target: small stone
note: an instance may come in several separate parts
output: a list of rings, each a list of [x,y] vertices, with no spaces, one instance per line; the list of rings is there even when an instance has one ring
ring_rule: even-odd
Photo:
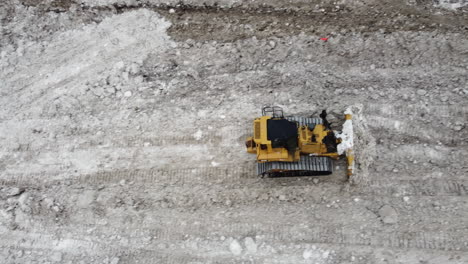
[[[319,179],[315,178],[312,180],[314,184],[318,184],[319,183]]]
[[[172,7],[170,10],[169,8],[169,13],[171,14],[175,13],[175,11]]]
[[[403,199],[405,202],[409,202],[410,198],[408,196],[404,196],[406,197],[403,197]]]
[[[114,66],[114,69],[118,70],[122,70],[125,66],[125,63],[122,61],[117,62]]]
[[[110,94],[115,94],[116,90],[115,87],[111,86],[110,86],[106,88],[106,91]]]
[[[122,186],[124,186],[126,184],[126,180],[124,179],[122,180],[118,183]]]
[[[136,63],[132,63],[128,68],[129,73],[136,75],[134,74],[137,74],[140,70],[140,66]]]
[[[266,193],[264,193],[260,195],[258,199],[259,200],[268,200],[269,198],[268,194]]]
[[[48,208],[52,208],[53,205],[54,207],[54,200],[52,198],[48,197],[46,198],[44,198],[43,202],[46,207]]]
[[[462,130],[464,128],[464,124],[460,122],[456,122],[454,126],[453,125],[453,130],[458,131]]]
[[[126,91],[124,94],[125,97],[129,97],[132,96],[132,92],[130,91]]]
[[[203,136],[203,131],[199,130],[193,134],[193,137],[197,140],[201,140]]]
[[[421,89],[420,88],[417,92],[418,95],[423,96],[427,93],[425,90]]]
[[[279,200],[282,201],[286,201],[286,196],[284,195],[279,195]]]
[[[95,94],[93,95],[99,96],[103,95],[104,91],[104,89],[102,87],[98,86],[96,87],[91,91]]]
[[[121,75],[124,80],[127,81],[129,80],[129,73],[125,71],[121,73]]]
[[[392,207],[388,205],[385,205],[381,208],[380,208],[379,212],[378,212],[380,216],[383,223],[390,224],[394,224],[398,222],[398,216],[396,210]]]
[[[239,242],[235,239],[233,239],[229,246],[229,250],[230,250],[232,254],[237,256],[241,254],[242,252],[242,247]]]
[[[276,42],[275,42],[271,40],[271,41],[268,42],[268,43],[272,50],[273,49],[276,47]]]
[[[62,254],[59,252],[53,252],[51,256],[51,260],[55,262],[61,262],[62,260]]]
[[[110,262],[110,264],[118,264],[120,262],[120,258],[116,257],[112,258],[112,260]]]
[[[89,208],[89,207],[95,200],[95,191],[91,190],[85,190],[87,191],[83,191],[79,196],[77,200],[77,206],[80,208]]]
[[[30,212],[31,211],[30,204],[30,195],[26,192],[20,195],[18,199],[18,202],[22,211],[26,212]]]
[[[257,252],[257,245],[254,240],[254,239],[250,237],[246,237],[244,241],[244,242],[247,252],[253,254]]]
[[[6,190],[6,195],[7,197],[16,196],[22,193],[23,191],[24,193],[24,189],[22,189],[17,187],[13,187]]]
[[[303,258],[306,260],[311,258],[314,253],[311,249],[308,249],[304,250],[303,254]]]

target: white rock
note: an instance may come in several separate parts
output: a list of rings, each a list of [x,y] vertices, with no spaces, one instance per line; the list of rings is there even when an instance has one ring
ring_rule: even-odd
[[[125,71],[124,71],[121,76],[122,76],[122,78],[123,80],[128,81],[129,79],[129,73]]]
[[[175,14],[175,11],[172,7],[170,10],[169,8],[169,13],[173,14],[174,12]]]
[[[272,40],[268,42],[269,45],[273,50],[276,46],[276,42],[275,42]]]
[[[303,258],[306,260],[311,258],[314,257],[314,258],[317,257],[315,251],[314,253],[314,249],[308,249],[304,250],[303,254]]]
[[[417,94],[422,96],[426,94],[427,93],[426,90],[420,89],[417,91]]]
[[[237,256],[241,254],[242,252],[242,247],[239,242],[235,239],[233,240],[232,241],[229,246],[229,250],[230,250],[232,254]]]
[[[129,97],[132,96],[132,92],[130,91],[126,91],[124,94],[125,97]]]
[[[462,130],[464,127],[465,126],[464,123],[460,122],[456,122],[453,128],[453,130],[458,131]]]
[[[51,256],[51,260],[55,262],[61,262],[62,260],[62,254],[59,252],[53,252]]]
[[[312,180],[314,184],[318,184],[319,183],[319,179],[315,178]]]
[[[129,73],[133,74],[137,74],[140,70],[140,66],[136,63],[132,63],[128,68]]]
[[[99,96],[103,95],[104,91],[104,88],[100,86],[95,87],[92,91],[95,94],[93,95]]]
[[[117,62],[114,66],[114,69],[118,70],[122,70],[125,66],[125,65],[123,61],[121,61]]]
[[[78,198],[77,201],[77,206],[80,208],[87,208],[94,202],[95,198],[95,191],[91,190],[87,190],[83,192],[82,192]]]
[[[23,191],[23,190],[17,187],[14,187],[6,189],[6,195],[7,197],[14,196],[21,194]]]
[[[200,130],[197,131],[197,132],[193,134],[193,137],[197,140],[201,140],[203,135],[203,132]]]
[[[257,252],[257,245],[254,240],[254,239],[250,237],[246,237],[244,241],[244,242],[247,252],[253,254]]]
[[[110,264],[118,264],[120,261],[121,260],[117,257],[115,257],[111,260]]]
[[[43,204],[48,208],[52,208],[53,205],[54,207],[54,200],[52,198],[48,197],[43,199]]]
[[[398,222],[398,216],[396,210],[392,207],[388,205],[385,205],[379,209],[379,214],[381,218],[382,222],[386,223],[387,224],[394,224]]]
[[[407,196],[406,196],[402,198],[404,199],[403,200],[406,202],[407,202],[411,199]]]
[[[27,193],[22,193],[19,198],[18,201],[19,204],[22,211],[23,210],[25,212],[29,212],[31,211],[30,204],[30,195]]]
[[[110,94],[114,94],[116,91],[116,89],[112,86],[110,86],[106,88],[106,91]]]

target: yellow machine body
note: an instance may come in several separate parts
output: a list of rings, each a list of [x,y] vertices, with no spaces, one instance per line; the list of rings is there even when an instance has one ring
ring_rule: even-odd
[[[270,116],[263,116],[254,120],[254,137],[249,137],[247,140],[247,153],[257,154],[257,161],[260,162],[281,161],[286,162],[292,162],[299,161],[301,154],[313,154],[323,156],[328,156],[336,159],[339,156],[337,152],[331,153],[327,153],[327,148],[323,141],[330,131],[326,129],[323,124],[319,124],[315,125],[314,129],[310,130],[308,126],[303,125],[298,127],[298,148],[292,153],[284,148],[274,148],[272,145],[272,141],[267,138],[267,121],[273,118]],[[313,142],[312,139],[316,139]]]
[[[253,125],[253,137],[248,137],[246,142],[247,152],[256,155],[259,165],[258,169],[260,174],[267,172],[283,172],[293,170],[302,173],[302,175],[322,175],[321,173],[312,174],[306,172],[317,168],[324,169],[323,165],[311,165],[311,163],[317,164],[317,161],[307,161],[318,157],[325,157],[333,159],[338,159],[339,155],[336,147],[342,140],[335,137],[335,132],[331,130],[330,126],[326,118],[326,113],[324,110],[321,116],[323,121],[312,125],[296,122],[292,119],[283,118],[282,108],[280,114],[264,115],[254,120]],[[288,126],[294,142],[293,147],[286,148],[284,138],[282,144],[274,144],[270,137],[268,123],[276,120],[284,123]],[[351,150],[346,152],[348,164],[354,164],[354,157]],[[329,167],[326,168],[324,175],[331,173],[332,165],[327,163]],[[280,134],[282,127],[277,125],[275,128]],[[297,130],[297,134],[290,131],[292,127]],[[351,114],[345,116],[346,120],[351,119]],[[353,170],[347,170],[350,176]]]

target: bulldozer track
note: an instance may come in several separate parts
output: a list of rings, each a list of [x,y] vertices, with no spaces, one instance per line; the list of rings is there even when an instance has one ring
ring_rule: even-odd
[[[253,184],[257,182],[268,183],[269,180],[261,179],[255,174],[254,164],[236,167],[208,167],[166,170],[155,169],[145,170],[133,170],[105,171],[93,174],[79,175],[75,177],[61,178],[61,174],[42,173],[30,174],[16,174],[4,175],[0,180],[0,185],[5,186],[17,185],[24,186],[40,186],[54,184],[60,184],[64,182],[98,186],[104,184],[116,184],[123,180],[142,184],[146,183],[182,186],[187,185],[199,185],[201,186],[215,184],[235,184],[244,185]],[[396,193],[408,195],[441,196],[466,196],[468,193],[468,180],[444,180],[440,179],[422,180],[388,179],[373,179],[365,186],[352,187],[352,192],[364,195],[391,195]],[[306,188],[314,184],[309,181],[302,181],[295,187],[302,188]],[[340,186],[339,182],[334,182],[335,185]]]
[[[446,118],[451,118],[455,117],[464,118],[468,118],[468,107],[464,106],[438,105],[434,106],[400,105],[401,106],[387,105],[369,104],[364,107],[366,119],[369,126],[380,128],[382,127],[419,138],[436,138],[443,141],[447,141],[445,134],[441,131],[437,131],[429,127],[423,129],[418,125],[412,125],[401,121],[404,117],[411,116],[421,116],[421,114],[426,114],[433,117],[438,116]],[[252,133],[250,127],[231,130],[225,133],[217,131],[205,131],[199,140],[192,135],[198,128],[193,129],[192,133],[189,132],[179,136],[153,136],[149,137],[141,136],[128,137],[117,139],[114,137],[107,137],[102,140],[90,140],[84,137],[83,143],[76,144],[75,149],[110,148],[115,147],[131,147],[162,146],[168,144],[215,144],[220,143],[224,138],[246,137]],[[27,148],[21,148],[12,150],[16,152],[35,151],[47,149],[59,149],[65,145],[58,142],[49,143],[44,145],[36,145],[36,142],[31,142]],[[43,122],[53,123],[54,120],[40,119],[14,119],[0,121],[5,122],[15,121],[22,122]],[[302,118],[303,123],[310,119],[312,123],[321,122],[320,118]],[[57,122],[65,122],[65,119],[56,118]],[[286,117],[291,119],[296,117]],[[396,117],[400,119],[391,119]],[[109,138],[114,138],[113,140],[109,140]]]
[[[429,105],[405,104],[380,104],[368,103],[363,106],[364,114],[380,115],[386,117],[396,117],[415,116],[419,116],[423,113],[430,115],[428,116],[453,117],[466,117],[468,114],[468,106],[462,105],[450,105],[446,104],[434,105]],[[17,118],[1,119],[0,124],[8,122],[22,123],[33,122],[45,123],[46,122],[50,124],[61,123],[68,123],[68,116],[61,117],[41,118],[42,117],[34,118]],[[87,114],[82,116],[87,117]]]
[[[363,109],[366,116],[368,114],[379,116],[388,117],[398,117],[403,118],[411,116],[412,117],[419,116],[420,118],[423,113],[429,117],[429,118],[434,116],[439,117],[449,118],[456,117],[467,117],[468,113],[468,107],[463,105],[438,105],[424,106],[409,104],[402,105],[378,104],[366,104]]]
[[[49,255],[52,249],[55,252],[60,252],[63,258],[77,258],[88,263],[94,263],[97,261],[96,256],[101,256],[103,261],[105,259],[102,255],[102,253],[108,255],[108,259],[112,259],[117,256],[119,257],[119,263],[160,263],[175,264],[204,263],[208,258],[204,257],[202,258],[195,255],[191,255],[180,252],[176,254],[168,252],[163,252],[159,249],[131,248],[122,246],[118,247],[106,246],[105,250],[100,250],[101,254],[89,254],[86,256],[76,253],[72,253],[64,250],[53,248],[54,247],[37,248],[29,246],[0,246],[0,249],[6,250],[11,252],[28,251],[34,250],[28,254],[40,257]],[[223,262],[224,263],[239,263],[237,262]]]
[[[148,228],[140,225],[132,231],[128,227],[116,228],[94,225],[96,229],[91,236],[97,238],[111,234],[123,234],[128,240],[130,245],[123,247],[129,250],[144,250],[140,244],[146,237],[151,236],[153,241],[167,242],[182,241],[188,238],[202,238],[206,241],[212,241],[218,243],[217,239],[222,236],[229,237],[245,237],[254,234],[269,244],[279,241],[286,243],[303,244],[314,244],[345,245],[365,246],[400,249],[411,249],[453,251],[468,251],[468,234],[458,231],[442,231],[438,232],[418,231],[399,231],[391,230],[384,232],[378,228],[369,227],[365,230],[355,229],[350,229],[340,224],[316,223],[311,227],[300,227],[292,226],[284,231],[280,224],[274,225],[262,223],[225,223],[221,225],[215,222],[206,221],[203,225],[191,226],[186,226],[175,223],[178,227],[162,226],[158,228]],[[103,250],[109,253],[113,253],[121,247],[112,248],[101,246],[104,242],[89,240],[82,240],[78,237],[73,239],[69,238],[63,238],[68,246],[80,247],[88,251]],[[17,232],[20,234],[1,241],[1,246],[8,246],[12,242],[21,241],[22,233],[26,236],[27,232]],[[46,242],[42,243],[38,242],[37,248],[45,248],[55,239],[47,235],[39,234]],[[60,230],[64,231],[85,230],[94,224],[88,225],[73,225]],[[41,229],[44,234],[49,233],[51,229]],[[70,237],[75,235],[70,233]]]
[[[314,157],[304,156],[297,162],[273,162],[257,163],[257,175],[268,175],[269,177],[294,176],[306,176],[327,174],[331,174],[333,170],[333,162],[330,158],[326,157]],[[278,170],[283,171],[279,173],[271,170]]]
[[[380,132],[382,128],[399,133],[401,135],[406,135],[411,136],[415,138],[433,141],[436,140],[443,142],[447,144],[453,144],[453,138],[446,135],[446,130],[441,130],[439,131],[432,128],[430,126],[418,124],[418,125],[412,123],[404,122],[397,120],[384,117],[372,116],[367,117],[367,122],[370,128],[378,128]],[[388,137],[388,132],[381,134]]]
[[[148,137],[143,136],[125,137],[120,139],[112,137],[114,139],[94,140],[85,139],[82,143],[74,144],[73,149],[85,150],[90,149],[124,148],[139,147],[140,148],[173,145],[194,145],[219,144],[224,140],[241,139],[242,143],[248,136],[251,132],[251,129],[236,129],[225,133],[217,131],[211,131],[203,133],[201,137],[197,138],[192,135],[155,136]],[[63,149],[66,144],[62,144],[59,142],[55,142],[41,145],[34,142],[32,142],[26,146],[28,147],[22,147],[12,150],[14,152],[27,152]]]
[[[183,256],[178,256],[168,250],[165,252],[159,249],[127,246],[119,245],[108,245],[103,242],[72,239],[57,239],[53,242],[59,244],[64,240],[70,248],[79,249],[86,252],[88,259],[90,263],[95,261],[94,256],[102,255],[104,253],[112,257],[121,256],[120,259],[131,256],[135,256],[148,255],[152,257],[148,263],[160,263],[155,260],[165,261],[161,263],[193,263],[193,261],[197,260],[197,257],[182,253],[177,253]],[[23,245],[16,246],[6,245],[0,245],[0,248],[5,249],[18,250],[29,250],[33,249],[33,253],[38,253],[43,252],[43,255],[47,255],[52,250],[61,252],[62,256],[71,255],[69,256],[78,255],[83,261],[83,256],[72,251],[52,245],[48,239],[42,234],[34,234],[40,236],[40,238],[33,241],[29,241]],[[134,258],[130,258],[127,260],[134,260]],[[25,239],[28,237],[24,235]],[[21,242],[16,244],[22,244]],[[167,259],[170,262],[166,262]]]
[[[114,171],[104,171],[91,174],[79,175],[75,177],[69,177],[65,179],[58,179],[64,174],[59,172],[53,173],[43,172],[45,173],[17,174],[3,175],[7,176],[0,180],[1,183],[19,184],[31,184],[35,181],[40,182],[60,182],[64,180],[75,182],[81,184],[86,184],[97,185],[107,183],[118,182],[122,180],[139,182],[144,183],[177,183],[178,185],[191,184],[200,180],[225,181],[236,182],[243,178],[258,178],[255,173],[254,164],[250,166],[245,165],[233,168],[231,167],[206,167],[165,170],[165,169],[122,170]]]
[[[380,193],[398,193],[410,195],[439,196],[450,195],[459,196],[466,196],[468,193],[468,181],[442,180],[371,180],[368,187],[363,192],[377,195]]]

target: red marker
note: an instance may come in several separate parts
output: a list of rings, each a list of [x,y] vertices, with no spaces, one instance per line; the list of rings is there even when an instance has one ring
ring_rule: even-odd
[[[328,38],[320,38],[320,40],[325,41],[325,42],[328,41]]]

